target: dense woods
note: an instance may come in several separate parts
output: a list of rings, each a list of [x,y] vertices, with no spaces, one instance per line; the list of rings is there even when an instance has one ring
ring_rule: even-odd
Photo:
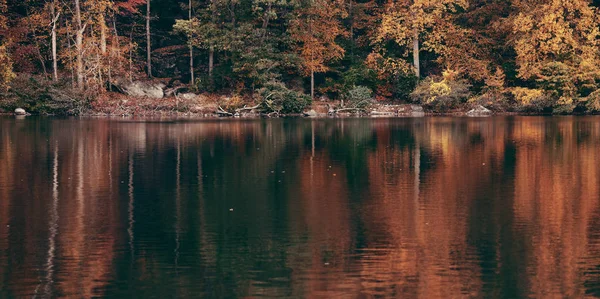
[[[118,81],[159,80],[170,88],[214,95],[227,95],[249,101],[263,101],[274,111],[301,111],[313,99],[357,101],[364,99],[420,103],[435,111],[444,111],[464,106],[481,105],[499,111],[549,112],[562,113],[600,111],[600,21],[598,11],[600,1],[566,0],[276,0],[0,0],[0,87],[5,98],[34,89],[57,90],[51,101],[80,101],[88,105],[110,92],[119,91]]]

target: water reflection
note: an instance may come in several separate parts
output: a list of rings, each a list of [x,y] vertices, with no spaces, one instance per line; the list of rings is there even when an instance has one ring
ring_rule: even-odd
[[[599,173],[600,119],[593,117],[501,117],[480,119],[440,118],[411,119],[273,120],[146,122],[99,119],[78,120],[35,118],[24,119],[0,118],[0,297],[91,297],[95,296],[184,297],[419,297],[423,298],[454,297],[579,297],[600,295],[600,244]]]

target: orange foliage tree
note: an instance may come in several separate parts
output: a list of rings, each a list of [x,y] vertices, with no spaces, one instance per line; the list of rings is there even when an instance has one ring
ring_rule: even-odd
[[[345,51],[340,45],[336,43],[336,38],[347,35],[348,34],[342,25],[341,21],[347,14],[344,8],[344,4],[339,0],[309,0],[301,3],[301,7],[297,10],[297,15],[290,21],[289,31],[292,38],[295,42],[295,49],[301,59],[301,69],[305,75],[309,75],[311,79],[311,98],[314,98],[314,74],[328,71],[327,63],[340,59],[344,56]]]

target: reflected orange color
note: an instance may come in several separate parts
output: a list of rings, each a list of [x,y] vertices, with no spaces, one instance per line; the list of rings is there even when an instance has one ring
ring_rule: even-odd
[[[165,294],[235,297],[261,295],[317,298],[346,296],[435,298],[490,297],[585,297],[599,279],[593,270],[600,265],[599,229],[600,161],[596,152],[600,145],[600,122],[592,118],[500,118],[488,119],[430,118],[425,119],[224,121],[157,123],[102,121],[16,123],[0,118],[0,263],[0,289],[11,290],[0,295],[29,296],[39,294],[50,280],[52,295],[86,297],[109,295],[116,282],[146,289],[148,295],[162,289]],[[55,236],[49,231],[52,221],[54,163],[57,168],[57,229]]]
[[[528,249],[536,254],[528,268],[533,274],[531,280],[531,294],[535,297],[546,297],[561,293],[568,297],[583,297],[587,293],[581,287],[585,279],[579,262],[590,255],[588,235],[591,223],[598,209],[600,175],[598,166],[600,162],[597,154],[598,142],[600,135],[599,127],[594,122],[589,134],[590,142],[578,146],[575,141],[581,131],[580,124],[564,120],[557,123],[555,130],[559,133],[551,138],[544,136],[542,129],[549,129],[542,123],[524,123],[516,129],[515,139],[528,141],[518,148],[517,162],[514,212],[520,224],[532,227],[531,242]]]

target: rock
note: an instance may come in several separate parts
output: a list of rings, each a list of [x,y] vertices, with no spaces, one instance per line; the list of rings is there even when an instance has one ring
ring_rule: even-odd
[[[419,113],[424,113],[424,110],[422,106],[418,105],[410,105],[411,109],[411,112],[416,113],[414,112]]]
[[[198,98],[199,96],[193,93],[184,93],[179,95],[180,98],[186,100],[194,100]]]
[[[478,105],[478,106],[471,110],[467,112],[467,115],[472,116],[476,116],[489,115],[493,112],[492,111],[480,105]]]
[[[27,115],[27,112],[22,108],[16,108],[14,112],[15,115]]]
[[[413,117],[424,117],[425,115],[425,113],[423,107],[419,105],[413,105],[415,104],[411,105],[410,106],[410,113],[409,115]]]
[[[165,95],[164,90],[165,84],[146,81],[139,81],[129,82],[126,80],[121,80],[115,85],[118,87],[126,94],[135,97],[145,97],[157,99],[162,99]]]
[[[304,111],[304,116],[309,117],[317,117],[318,115],[318,113],[313,109],[310,110],[305,112]]]

